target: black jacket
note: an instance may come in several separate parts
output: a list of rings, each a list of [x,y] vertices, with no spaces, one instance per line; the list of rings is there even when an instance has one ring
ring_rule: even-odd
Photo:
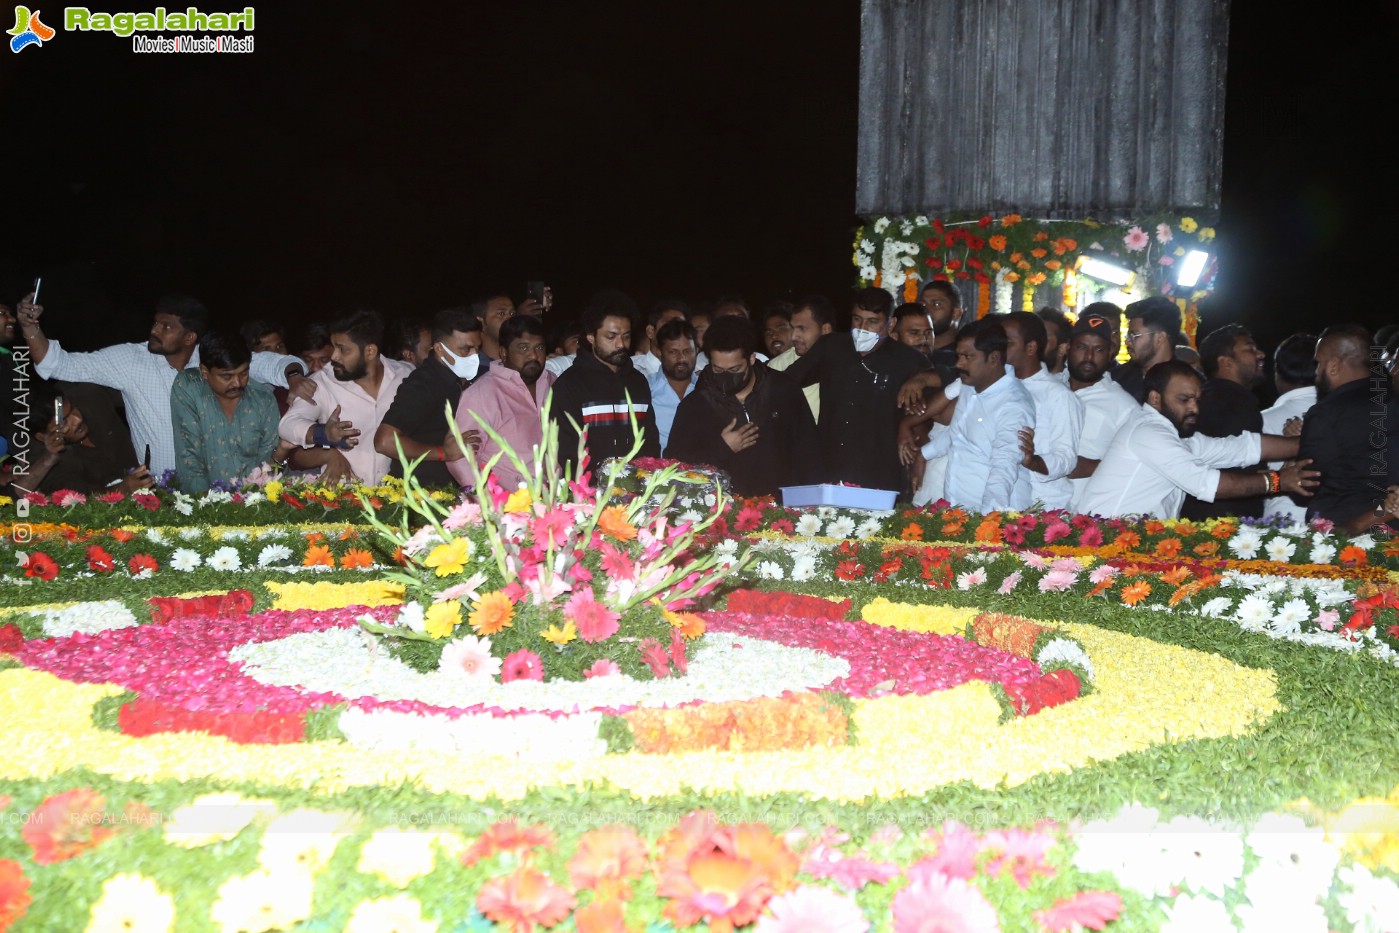
[[[682,400],[677,411],[665,455],[670,458],[717,467],[731,475],[733,493],[744,496],[776,495],[780,487],[820,482],[819,455],[815,423],[801,387],[785,374],[755,363],[755,386],[744,401],[714,390],[702,376],[694,391]],[[750,422],[760,428],[756,445],[739,452],[732,451],[722,437],[723,430],[735,418],[739,425]]]
[[[1203,383],[1196,433],[1210,437],[1229,437],[1243,432],[1262,433],[1263,423],[1259,402],[1251,390],[1234,381],[1220,378],[1212,378]],[[1256,518],[1262,518],[1265,503],[1263,496],[1248,496],[1208,503],[1187,494],[1181,509],[1181,517],[1194,521],[1231,515]],[[1261,469],[1264,464],[1260,463],[1244,469]]]
[[[1311,498],[1296,500],[1306,506],[1308,519],[1318,516],[1338,523],[1348,521],[1372,509],[1383,500],[1388,485],[1399,483],[1399,401],[1390,392],[1388,379],[1378,375],[1342,384],[1323,396],[1305,416],[1298,457],[1313,460],[1309,468],[1321,471],[1320,484]]]
[[[604,459],[625,456],[632,448],[633,438],[630,415],[633,410],[644,433],[644,442],[639,455],[645,457],[660,456],[659,434],[655,421],[647,379],[626,360],[615,373],[584,345],[572,364],[555,382],[548,407],[550,417],[558,427],[560,465],[576,470],[579,435],[573,424],[586,432],[586,449],[592,470]]]

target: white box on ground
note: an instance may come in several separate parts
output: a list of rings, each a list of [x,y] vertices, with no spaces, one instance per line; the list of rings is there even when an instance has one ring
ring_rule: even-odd
[[[895,491],[830,484],[781,487],[783,502],[785,507],[829,506],[884,511],[893,509],[897,495]]]

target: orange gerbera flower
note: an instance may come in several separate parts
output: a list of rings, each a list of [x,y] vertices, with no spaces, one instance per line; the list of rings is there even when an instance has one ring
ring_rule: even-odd
[[[1161,576],[1162,581],[1173,586],[1180,585],[1190,578],[1191,574],[1189,569],[1183,565],[1175,567]]]
[[[113,539],[121,543],[125,543],[133,540],[136,536],[134,532],[124,529],[112,529],[110,533]]]
[[[335,559],[327,545],[313,544],[308,548],[302,565],[308,567],[318,566],[335,567]]]
[[[371,553],[367,550],[360,548],[352,548],[347,550],[340,560],[340,566],[345,569],[371,568],[374,562]]]
[[[1217,539],[1224,540],[1231,538],[1237,530],[1237,526],[1230,522],[1224,521],[1215,525],[1211,532],[1212,537]]]
[[[1154,549],[1155,556],[1166,559],[1174,558],[1182,551],[1182,541],[1178,538],[1172,537],[1164,539],[1157,543]]]
[[[500,591],[496,591],[482,595],[473,605],[467,622],[478,635],[493,636],[513,624],[513,605],[508,597]]]
[[[977,527],[974,538],[979,543],[1001,543],[1003,539],[998,517],[989,514]]]
[[[1159,520],[1152,519],[1145,522],[1143,527],[1145,532],[1149,535],[1158,535],[1164,532],[1166,529],[1165,525]]]
[[[915,523],[910,523],[901,531],[901,539],[909,541],[922,541],[924,536],[923,528]]]
[[[577,904],[576,898],[566,889],[552,882],[547,875],[527,867],[518,870],[506,877],[492,879],[483,885],[476,899],[476,906],[486,917],[517,933],[531,933],[537,925],[551,927],[565,919]]]
[[[635,539],[638,531],[627,521],[626,509],[620,506],[610,506],[602,511],[599,516],[597,526],[605,534],[619,541],[629,541]]]
[[[1043,258],[1047,255],[1047,251],[1043,248],[1037,247],[1029,251],[1034,258]]]
[[[681,635],[687,639],[697,638],[705,632],[706,628],[704,620],[698,615],[691,613],[678,613],[663,609],[663,615],[670,624],[679,631]]]
[[[1121,601],[1128,606],[1135,606],[1151,594],[1151,586],[1146,580],[1139,580],[1124,588],[1121,595]]]
[[[988,245],[994,250],[999,252],[1004,251],[1007,245],[1007,240],[1004,235],[996,234],[988,237]]]
[[[1174,532],[1181,537],[1188,537],[1197,533],[1198,529],[1189,520],[1182,520],[1175,523],[1174,528]]]
[[[325,538],[324,534],[320,532],[309,532],[304,534],[308,544],[317,544],[323,542]]]
[[[512,817],[489,826],[461,856],[462,864],[469,867],[481,860],[501,852],[525,853],[537,847],[551,848],[555,840],[554,833],[542,824],[521,827]]]
[[[698,811],[691,814],[660,841],[661,855],[656,870],[658,878],[657,893],[670,899],[663,913],[678,926],[690,926],[707,919],[712,933],[730,933],[737,927],[753,922],[771,897],[791,887],[799,865],[798,857],[765,825],[716,826],[712,813]]]
[[[1192,550],[1195,555],[1201,557],[1212,557],[1217,554],[1219,546],[1219,542],[1215,541],[1208,541],[1197,545]]]
[[[947,536],[955,536],[963,533],[965,526],[965,522],[950,522],[943,525],[942,533]]]
[[[1115,539],[1113,543],[1120,546],[1125,550],[1131,549],[1136,547],[1140,544],[1141,538],[1136,532],[1129,530],[1122,530]]]
[[[573,919],[578,933],[633,933],[634,928],[625,923],[622,901],[613,899],[595,901],[575,911]]]
[[[1114,581],[1111,579],[1107,579],[1098,583],[1091,589],[1087,595],[1090,598],[1099,595],[1112,587]]]
[[[1347,566],[1367,564],[1368,560],[1366,550],[1356,545],[1351,545],[1342,549],[1338,555],[1338,559],[1341,564]]]
[[[568,863],[569,881],[575,890],[594,890],[600,898],[628,898],[631,894],[627,881],[644,875],[647,865],[647,845],[629,826],[605,826],[588,832],[579,838],[575,854]]]

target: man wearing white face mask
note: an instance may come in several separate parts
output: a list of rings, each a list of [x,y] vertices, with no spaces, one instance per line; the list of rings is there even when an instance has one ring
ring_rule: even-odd
[[[852,332],[824,336],[786,371],[803,385],[820,385],[820,412],[818,431],[827,481],[850,483],[865,487],[900,491],[904,486],[897,442],[899,412],[896,399],[903,383],[926,367],[923,355],[888,336],[893,297],[882,288],[872,287],[857,291],[851,317]]]
[[[481,351],[483,341],[483,323],[465,308],[454,308],[438,312],[431,321],[431,349],[424,363],[407,376],[374,436],[375,451],[391,459],[391,475],[403,476],[397,447],[400,443],[409,461],[426,454],[427,458],[415,469],[414,474],[422,484],[434,486],[451,486],[455,484],[447,464],[464,456],[450,433],[450,420],[445,410],[450,406],[454,414],[463,389],[488,368]],[[463,432],[468,444],[479,440],[479,431]]]

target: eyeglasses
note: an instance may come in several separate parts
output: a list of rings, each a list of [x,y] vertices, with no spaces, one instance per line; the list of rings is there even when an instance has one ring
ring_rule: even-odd
[[[1130,332],[1125,335],[1125,341],[1129,344],[1140,338],[1149,337],[1153,334],[1150,332],[1130,333]]]

